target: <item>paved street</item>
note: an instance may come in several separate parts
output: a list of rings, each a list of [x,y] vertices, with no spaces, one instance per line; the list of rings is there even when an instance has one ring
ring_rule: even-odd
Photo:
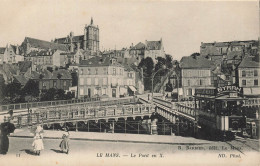
[[[204,140],[196,140],[196,143],[178,143],[178,141],[174,141],[171,143],[161,143],[163,144],[155,143],[139,143],[121,142],[99,141],[73,140],[71,140],[71,150],[69,155],[87,155],[91,157],[95,157],[97,153],[120,153],[120,156],[123,157],[123,155],[128,155],[131,153],[161,153],[165,155],[170,155],[176,153],[189,152],[194,153],[205,152],[210,153],[233,152],[238,152],[244,154],[255,151],[259,148],[259,143],[254,140],[246,140],[242,138],[229,142],[219,142],[207,141],[206,144]],[[10,143],[9,152],[6,156],[16,156],[16,154],[20,154],[21,157],[28,156],[34,156],[31,152],[32,147],[31,146],[33,140],[32,138],[10,137]],[[51,155],[62,156],[67,155],[60,153],[59,148],[59,144],[62,139],[44,139],[44,144],[45,148],[43,152],[42,151],[42,156]],[[195,138],[193,138],[187,138],[191,140]],[[160,137],[165,137],[164,135]],[[181,139],[181,137],[178,138]]]

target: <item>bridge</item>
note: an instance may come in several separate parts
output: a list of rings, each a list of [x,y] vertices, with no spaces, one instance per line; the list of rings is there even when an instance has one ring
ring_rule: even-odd
[[[48,128],[56,126],[64,126],[69,125],[76,130],[78,130],[78,123],[89,131],[89,125],[95,126],[100,132],[102,127],[113,131],[114,127],[120,122],[120,127],[126,131],[126,125],[133,127],[126,120],[130,120],[136,124],[136,131],[140,132],[139,128],[141,124],[146,123],[147,129],[152,134],[157,134],[158,125],[159,123],[156,116],[160,116],[164,119],[163,124],[164,130],[165,132],[165,123],[172,132],[178,135],[179,133],[189,131],[193,136],[196,132],[197,128],[197,112],[195,108],[195,101],[174,102],[168,101],[158,96],[149,100],[145,97],[131,97],[119,99],[109,100],[91,99],[87,100],[69,101],[52,101],[43,103],[31,104],[33,109],[17,109],[18,113],[13,116],[13,121],[17,127],[30,126],[38,124],[46,125]],[[259,106],[260,102],[258,99],[245,100],[245,107],[252,106],[252,104]],[[12,106],[8,106],[5,108],[19,108],[24,107],[22,104],[17,104]],[[5,115],[4,120],[8,122],[9,118]],[[7,111],[3,114],[7,115]]]

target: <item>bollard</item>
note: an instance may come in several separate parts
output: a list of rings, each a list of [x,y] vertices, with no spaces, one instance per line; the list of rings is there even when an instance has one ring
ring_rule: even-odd
[[[251,122],[250,126],[251,130],[251,138],[256,139],[257,138],[256,127],[256,123],[255,122]]]
[[[151,134],[154,135],[158,135],[157,126],[157,124],[156,124],[158,120],[159,119],[153,119],[151,123]]]

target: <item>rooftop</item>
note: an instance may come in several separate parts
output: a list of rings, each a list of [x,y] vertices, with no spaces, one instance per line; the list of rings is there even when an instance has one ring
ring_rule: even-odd
[[[0,47],[0,54],[4,54],[5,50],[6,50],[6,47]]]
[[[211,61],[203,57],[199,56],[194,57],[190,56],[186,57],[183,57],[180,62],[180,67],[184,69],[190,69],[195,68],[193,69],[197,68],[199,69],[203,68],[206,69],[210,69],[214,67],[214,62]]]
[[[259,68],[260,66],[259,59],[259,55],[255,56],[257,57],[247,56],[242,60],[242,61],[238,67],[239,68]]]
[[[83,60],[81,61],[79,66],[95,67],[108,66],[116,66],[123,67],[120,63],[116,62],[115,59],[107,57],[95,57],[91,58],[87,60]]]
[[[46,41],[33,38],[27,37],[25,37],[25,41],[31,45],[31,46],[36,48],[47,49],[45,50],[50,49],[55,50],[68,51],[68,49],[66,45],[62,44],[55,43]]]

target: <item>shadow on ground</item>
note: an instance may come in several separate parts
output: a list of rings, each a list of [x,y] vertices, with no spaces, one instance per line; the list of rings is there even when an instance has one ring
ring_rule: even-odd
[[[25,153],[36,156],[36,154],[33,150],[29,149],[24,149],[19,151],[25,151]]]
[[[51,150],[57,153],[64,153],[60,150],[52,149]]]

